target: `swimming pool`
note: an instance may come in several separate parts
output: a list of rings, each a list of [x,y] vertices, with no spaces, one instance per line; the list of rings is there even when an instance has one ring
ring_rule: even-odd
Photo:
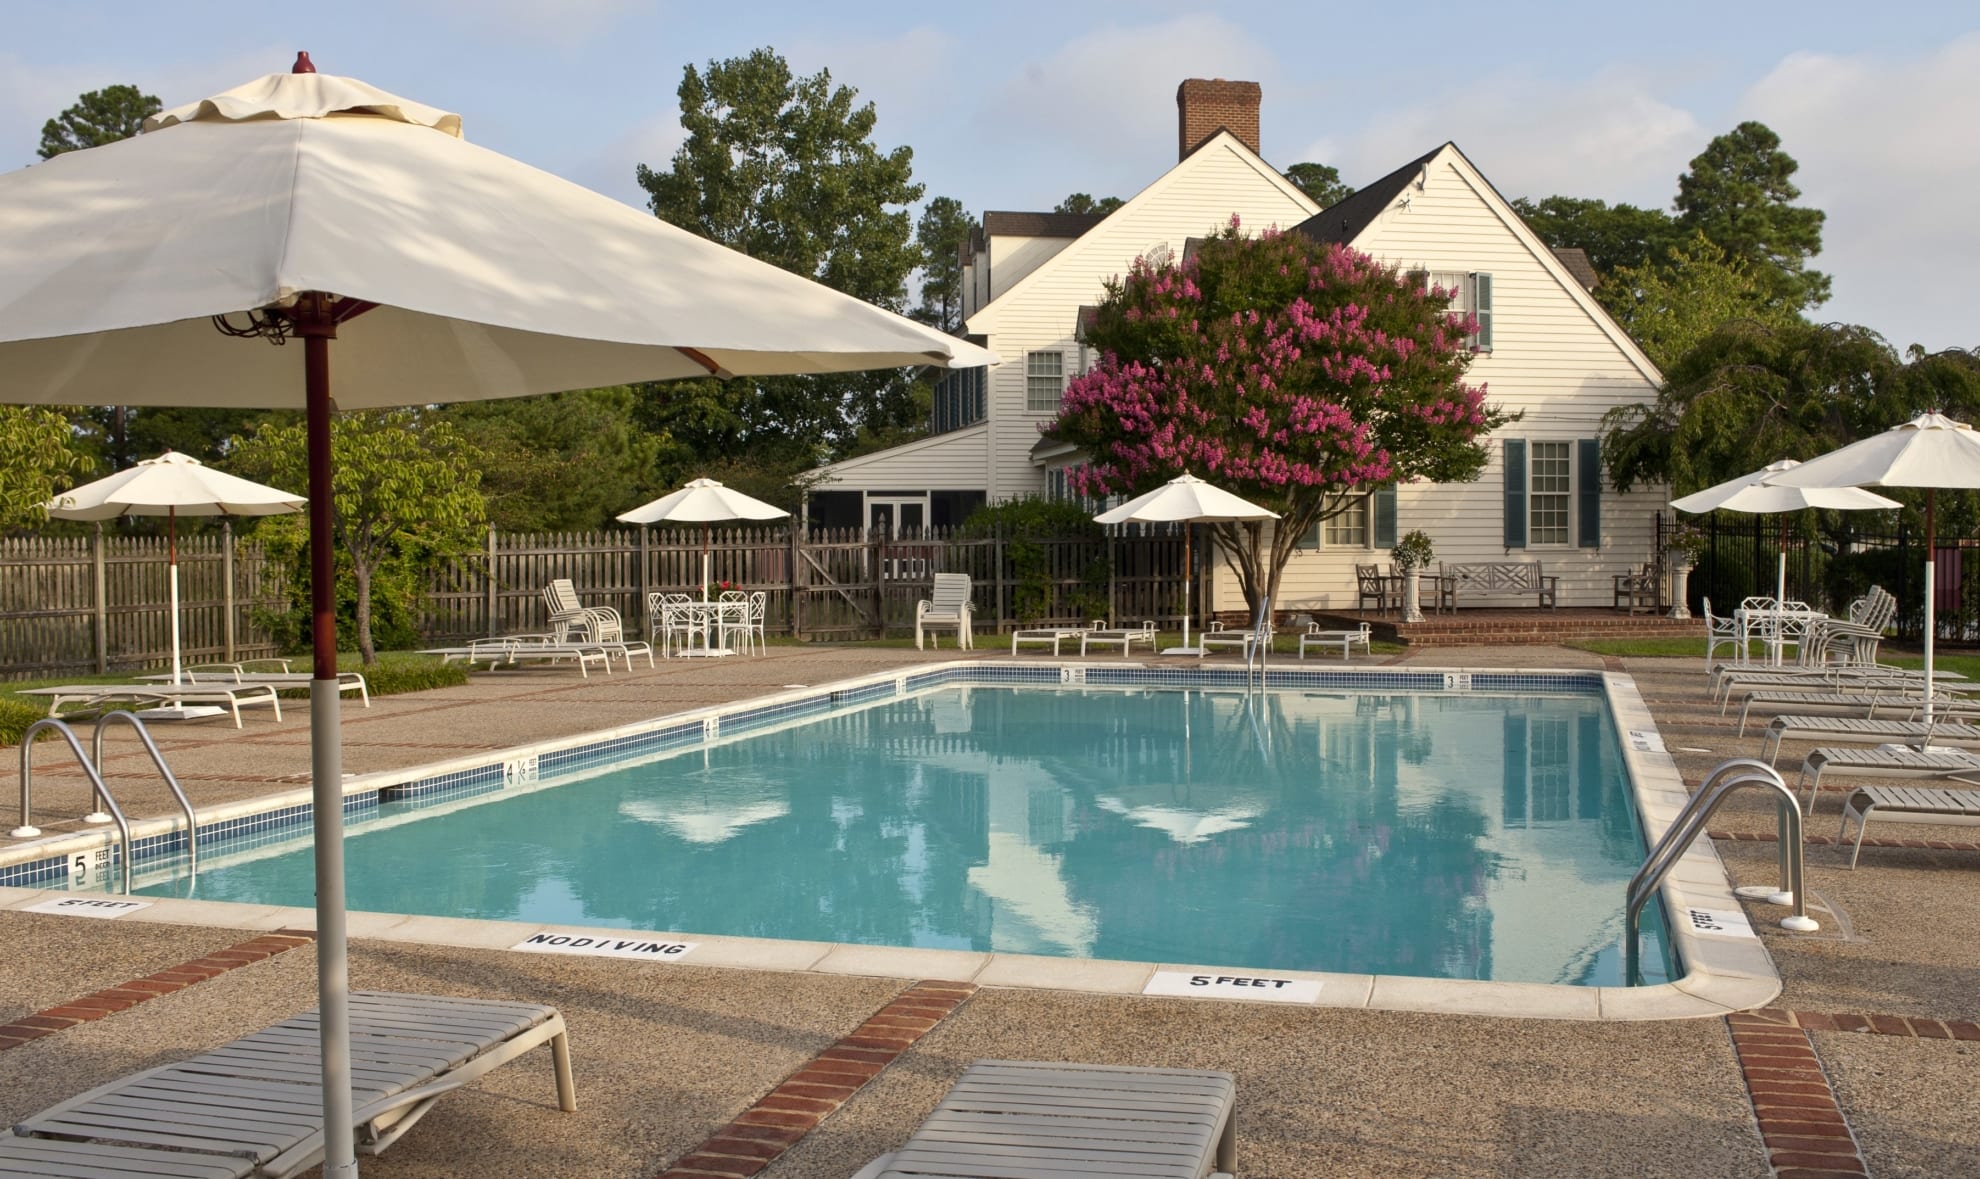
[[[1431,691],[1219,686],[945,684],[914,689],[889,681],[786,716],[755,717],[741,735],[709,725],[625,763],[596,751],[524,774],[413,792],[351,814],[348,903],[358,910],[815,941],[1153,962],[1616,986],[1624,884],[1644,854],[1615,725],[1600,690]],[[197,897],[295,906],[312,903],[307,828],[246,849],[203,844]],[[1669,977],[1660,926],[1654,927],[1645,981]],[[153,880],[142,893],[184,896],[183,879]]]

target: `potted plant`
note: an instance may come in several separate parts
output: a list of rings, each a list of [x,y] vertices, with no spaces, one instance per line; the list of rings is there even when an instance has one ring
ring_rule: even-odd
[[[1420,609],[1419,586],[1420,573],[1434,558],[1434,546],[1428,535],[1420,530],[1412,530],[1400,538],[1391,551],[1392,562],[1402,572],[1404,579],[1403,623],[1419,622],[1424,619]]]

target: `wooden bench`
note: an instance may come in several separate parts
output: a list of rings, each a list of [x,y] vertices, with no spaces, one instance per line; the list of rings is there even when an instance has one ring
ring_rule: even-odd
[[[1551,609],[1557,608],[1558,576],[1544,575],[1540,562],[1484,562],[1480,563],[1439,563],[1439,578],[1445,580],[1455,606],[1457,597],[1465,595],[1535,594],[1539,606]]]

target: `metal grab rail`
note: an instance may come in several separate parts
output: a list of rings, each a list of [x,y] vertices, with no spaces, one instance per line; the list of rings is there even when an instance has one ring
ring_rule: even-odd
[[[1767,897],[1775,903],[1790,904],[1794,911],[1780,922],[1781,927],[1801,933],[1820,928],[1805,912],[1804,853],[1801,810],[1791,789],[1771,766],[1753,758],[1736,758],[1720,764],[1709,773],[1629,883],[1627,895],[1625,941],[1628,980],[1631,985],[1639,983],[1639,927],[1641,910],[1723,802],[1742,787],[1759,786],[1776,794],[1780,877],[1779,889]]]
[[[1246,663],[1246,687],[1251,685],[1254,656],[1256,660],[1259,686],[1264,687],[1266,668],[1266,656],[1271,640],[1271,600],[1269,596],[1261,598],[1259,608],[1253,619],[1253,641],[1244,647]]]
[[[117,710],[105,714],[98,719],[93,732],[92,753],[96,765],[100,768],[103,763],[104,732],[107,726],[116,721],[127,722],[136,732],[163,779],[181,806],[187,820],[186,837],[189,878],[195,878],[197,866],[197,817],[189,798],[166,763],[160,751],[141,718],[129,711]],[[127,848],[129,839],[127,832],[126,839]]]
[[[96,766],[85,753],[72,728],[58,718],[42,718],[29,726],[22,734],[20,748],[20,809],[21,825],[10,833],[14,838],[31,838],[41,835],[40,830],[31,825],[31,790],[32,752],[35,736],[42,731],[57,731],[66,741],[88,777],[101,803],[107,806],[122,836],[123,893],[130,894],[132,883],[132,836],[128,820],[107,787]]]

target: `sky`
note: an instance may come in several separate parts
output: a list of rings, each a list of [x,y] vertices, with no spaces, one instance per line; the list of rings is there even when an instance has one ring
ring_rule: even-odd
[[[879,145],[912,147],[916,180],[973,211],[1048,209],[1072,191],[1130,197],[1175,163],[1175,88],[1186,77],[1224,77],[1262,84],[1262,155],[1280,168],[1305,160],[1331,164],[1358,186],[1451,139],[1507,197],[1561,194],[1668,208],[1679,175],[1713,137],[1750,118],[1769,124],[1798,163],[1802,203],[1826,210],[1825,249],[1813,264],[1834,276],[1834,297],[1812,316],[1873,327],[1900,349],[1980,346],[1980,304],[1955,294],[1980,267],[1980,8],[1966,3],[1733,0],[1626,5],[1499,0],[1496,4],[1351,5],[1257,0],[1238,11],[1153,0],[1138,4],[1010,1],[993,5],[690,3],[668,0],[345,0],[333,5],[139,4],[132,0],[0,0],[9,35],[0,45],[0,171],[33,163],[41,125],[86,91],[128,82],[174,106],[286,68],[303,48],[324,72],[351,75],[398,94],[462,114],[467,138],[642,208],[635,165],[664,169],[681,139],[676,92],[683,68],[772,46],[802,74],[825,70],[875,105]]]

